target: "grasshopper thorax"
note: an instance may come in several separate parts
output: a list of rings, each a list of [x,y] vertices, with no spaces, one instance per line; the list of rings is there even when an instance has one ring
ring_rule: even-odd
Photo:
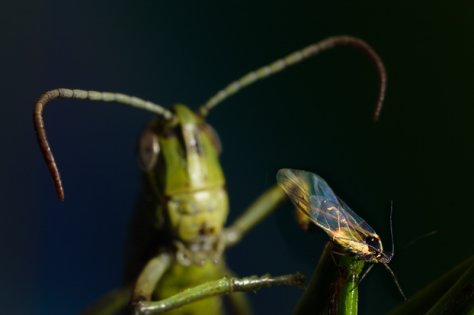
[[[186,106],[178,104],[174,106],[174,120],[158,120],[152,122],[143,133],[139,145],[140,163],[147,176],[157,201],[155,213],[157,225],[170,233],[178,252],[177,256],[184,263],[202,263],[208,258],[219,260],[223,247],[220,235],[228,214],[228,200],[223,172],[219,162],[220,144],[217,135],[204,119],[194,113]]]

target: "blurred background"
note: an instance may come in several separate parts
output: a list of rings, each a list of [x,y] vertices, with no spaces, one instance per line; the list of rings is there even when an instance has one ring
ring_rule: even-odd
[[[153,114],[113,104],[57,100],[45,109],[45,119],[51,143],[63,177],[66,193],[65,202],[58,201],[35,138],[31,116],[36,99],[47,89],[62,87],[115,91],[135,95],[168,106],[181,101],[195,108],[229,82],[254,69],[330,35],[347,34],[361,37],[373,46],[385,62],[389,79],[385,105],[379,123],[370,120],[377,93],[377,76],[370,62],[356,50],[344,47],[323,54],[253,86],[232,97],[211,112],[209,119],[219,134],[224,148],[222,159],[231,201],[230,223],[264,190],[275,183],[275,172],[284,166],[315,171],[326,179],[336,192],[379,233],[389,249],[389,201],[394,201],[395,257],[391,264],[408,296],[472,253],[473,194],[474,76],[474,3],[462,0],[445,5],[440,1],[285,1],[234,2],[134,1],[21,1],[3,3],[0,12],[0,50],[2,103],[1,162],[0,275],[2,279],[0,305],[4,314],[75,314],[121,282],[129,220],[137,200],[141,179],[135,158],[136,139]],[[240,244],[227,252],[229,266],[240,275],[299,272],[310,275],[328,238],[323,232],[303,233],[294,223],[293,208],[287,203],[247,236]],[[388,272],[377,266],[361,285],[361,314],[383,314],[402,301]],[[257,314],[289,314],[302,291],[294,288],[271,288],[250,295]],[[404,249],[405,244],[432,229],[440,233]]]

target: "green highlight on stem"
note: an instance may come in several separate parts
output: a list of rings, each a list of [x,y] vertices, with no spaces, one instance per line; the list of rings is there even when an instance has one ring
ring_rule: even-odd
[[[347,315],[357,315],[358,311],[358,284],[365,262],[352,255],[345,255],[335,254],[334,252],[341,253],[342,249],[335,246],[332,242],[328,242],[323,252],[319,262],[304,294],[298,303],[293,314],[294,315],[313,315],[324,314]]]
[[[333,314],[348,315],[356,315],[358,311],[358,291],[359,279],[364,267],[365,262],[354,256],[350,256],[340,256],[336,261],[339,267],[340,274],[336,283],[336,289],[334,293],[334,299],[338,308],[334,310]]]

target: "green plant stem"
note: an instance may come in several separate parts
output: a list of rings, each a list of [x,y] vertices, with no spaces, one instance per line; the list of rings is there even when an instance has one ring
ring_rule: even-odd
[[[336,312],[333,314],[344,315],[357,315],[358,311],[358,292],[359,278],[364,266],[365,262],[352,256],[341,256],[336,260],[339,266],[340,272],[336,284],[336,288],[334,294],[334,299],[338,306]]]
[[[347,255],[342,256],[330,253],[335,250],[341,252],[341,248],[335,248],[332,242],[328,242],[307,288],[304,294],[298,303],[293,314],[296,315],[315,315],[324,314],[347,315],[356,315],[358,310],[358,280],[364,266],[364,262],[353,256]]]

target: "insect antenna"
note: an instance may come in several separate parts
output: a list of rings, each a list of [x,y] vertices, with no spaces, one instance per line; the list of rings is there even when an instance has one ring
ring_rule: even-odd
[[[54,183],[58,198],[64,201],[64,191],[59,171],[57,166],[48,141],[42,113],[45,106],[48,102],[56,98],[73,99],[87,99],[92,101],[115,102],[145,110],[155,113],[161,116],[166,120],[171,120],[175,117],[172,112],[159,105],[153,103],[136,97],[118,93],[91,91],[75,89],[69,89],[61,88],[45,92],[39,99],[36,104],[34,112],[34,124],[38,142]]]
[[[389,260],[391,260],[393,258],[394,254],[394,244],[393,227],[393,219],[392,221],[393,213],[393,200],[391,200],[390,215],[389,219],[390,223],[390,227],[391,241],[392,248],[390,253],[389,256]]]
[[[342,36],[334,36],[308,46],[302,49],[292,53],[283,58],[277,60],[272,63],[248,73],[237,80],[232,82],[218,92],[204,103],[197,111],[203,117],[207,115],[210,110],[229,97],[246,87],[260,80],[275,74],[285,69],[290,66],[297,64],[324,51],[340,46],[351,46],[356,48],[363,52],[373,63],[377,71],[379,78],[379,93],[373,115],[374,122],[378,120],[382,107],[385,96],[387,80],[385,67],[381,59],[371,46],[361,39],[349,36],[340,35]]]
[[[388,265],[389,264],[383,263],[382,263],[387,270],[389,271],[392,276],[397,287],[402,296],[403,296],[404,300],[407,300],[407,298],[402,289],[394,273]]]
[[[417,237],[411,240],[402,247],[402,250],[404,250],[409,247],[416,243],[417,242],[424,239],[435,235],[439,233],[439,231],[437,230],[433,230],[429,232],[428,232]]]

